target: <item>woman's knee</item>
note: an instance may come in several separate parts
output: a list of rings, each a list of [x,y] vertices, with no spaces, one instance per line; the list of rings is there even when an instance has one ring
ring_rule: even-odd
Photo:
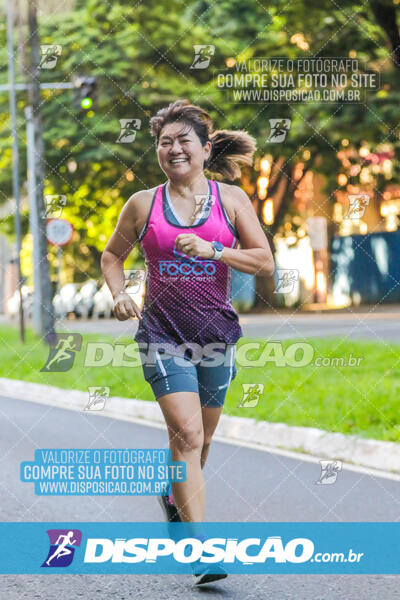
[[[170,444],[171,448],[183,453],[194,451],[201,451],[204,443],[204,434],[202,426],[188,424],[178,429],[174,434],[170,436]]]

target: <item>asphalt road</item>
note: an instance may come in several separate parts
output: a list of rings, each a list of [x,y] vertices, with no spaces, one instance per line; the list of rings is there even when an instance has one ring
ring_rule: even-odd
[[[386,341],[400,344],[400,305],[374,305],[339,311],[313,312],[299,312],[295,309],[277,311],[260,314],[247,314],[239,315],[240,322],[245,336],[279,341],[285,339],[336,336],[353,340],[363,340],[367,339],[379,342]],[[56,331],[67,331],[79,333],[103,333],[108,335],[133,337],[138,327],[138,322],[135,318],[124,322],[113,319],[84,320],[78,319],[63,320],[56,323]],[[17,327],[18,323],[16,319],[11,319],[4,315],[0,315],[0,324],[11,324]]]
[[[353,340],[363,340],[367,339],[379,342],[386,341],[400,344],[400,309],[397,305],[390,307],[369,307],[350,312],[318,313],[299,313],[295,311],[290,311],[262,314],[240,315],[240,322],[245,336],[279,341],[285,339],[336,336]],[[125,335],[131,337],[135,334],[138,325],[137,320],[132,319],[124,322],[113,319],[101,320],[65,320],[56,327],[57,332],[63,330],[81,333],[102,333],[118,336]]]
[[[314,485],[320,474],[318,465],[298,459],[213,441],[205,473],[207,492],[206,521],[397,521],[400,517],[400,482],[346,470],[340,472],[336,484],[323,486]],[[164,430],[12,399],[0,397],[1,521],[154,521],[163,519],[156,499],[152,497],[56,497],[34,496],[33,484],[19,482],[19,465],[22,460],[32,460],[35,448],[103,448],[108,447],[167,448],[167,436]],[[292,600],[384,600],[400,599],[400,576],[366,575],[288,575],[230,576],[223,582],[200,589],[194,588],[191,576],[165,575],[138,576],[122,575],[105,576],[73,575],[4,576],[0,577],[1,600],[37,599],[49,600],[71,598],[106,600],[149,599],[184,600],[198,598]]]

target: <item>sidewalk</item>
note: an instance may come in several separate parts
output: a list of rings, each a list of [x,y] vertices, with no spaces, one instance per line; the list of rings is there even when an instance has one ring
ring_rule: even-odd
[[[290,426],[282,423],[271,423],[247,418],[222,415],[216,430],[216,439],[239,445],[245,444],[273,451],[280,449],[302,452],[318,459],[341,460],[346,463],[376,470],[378,476],[393,474],[390,478],[400,480],[395,474],[400,474],[400,444],[360,438],[336,433],[331,433],[314,428]],[[88,392],[60,389],[55,387],[4,378],[0,378],[0,396],[9,397],[69,410],[84,411],[88,402]],[[103,411],[85,411],[88,414],[141,423],[152,426],[166,427],[158,403],[118,397],[110,397]]]
[[[365,304],[357,306],[350,306],[340,308],[325,304],[319,304],[313,303],[301,305],[301,308],[291,307],[279,307],[262,309],[258,310],[256,309],[251,313],[246,313],[259,315],[266,314],[301,314],[306,313],[341,314],[379,314],[383,313],[392,314],[400,314],[400,303],[386,304]]]

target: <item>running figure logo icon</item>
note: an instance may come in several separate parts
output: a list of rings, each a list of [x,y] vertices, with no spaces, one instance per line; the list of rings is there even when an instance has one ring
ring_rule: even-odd
[[[54,340],[49,349],[49,355],[45,364],[40,371],[55,372],[66,372],[72,368],[75,358],[75,352],[80,351],[82,342],[82,336],[79,334],[69,334],[65,333],[61,334],[57,333]]]
[[[215,45],[193,45],[195,56],[192,65],[189,67],[192,69],[204,69],[208,67],[210,63],[211,58],[214,54],[215,50]]]
[[[89,396],[89,401],[83,410],[103,410],[105,406],[107,400],[110,396],[110,387],[106,386],[88,386]]]
[[[124,291],[128,293],[134,294],[139,292],[140,288],[143,286],[146,279],[146,271],[142,269],[130,269],[128,270],[124,270],[125,280],[125,284]]]
[[[67,201],[65,195],[45,195],[45,218],[61,218],[63,208],[66,206]]]
[[[277,273],[278,279],[274,293],[292,293],[295,285],[299,278],[299,271],[296,269],[276,269]]]
[[[271,131],[269,136],[266,140],[266,142],[273,143],[278,143],[283,142],[286,138],[287,134],[289,131],[291,123],[291,119],[269,119]]]
[[[241,402],[237,407],[253,407],[257,406],[260,397],[264,390],[264,384],[256,383],[251,383],[249,384],[242,384],[243,396]]]
[[[323,484],[327,485],[335,483],[337,478],[338,473],[342,470],[342,461],[338,460],[332,461],[324,460],[320,460],[321,470],[321,474],[319,480],[314,483],[319,484]]]
[[[49,551],[47,557],[41,567],[66,567],[70,565],[74,557],[75,548],[80,546],[82,538],[82,533],[80,530],[70,529],[72,530],[64,529],[54,529],[52,530],[47,530],[50,543]]]
[[[348,194],[349,203],[349,207],[344,219],[351,219],[357,221],[364,216],[365,211],[370,202],[370,198],[368,194]]]
[[[136,133],[141,127],[141,119],[130,118],[130,119],[119,119],[121,130],[118,138],[115,143],[130,143],[134,141],[136,137]]]
[[[192,216],[192,222],[202,215],[204,219],[208,218],[212,207],[215,203],[216,199],[213,194],[197,194],[194,196],[195,200],[195,210]]]
[[[40,45],[41,55],[39,68],[44,69],[51,69],[55,67],[57,63],[58,58],[62,52],[62,45]]]

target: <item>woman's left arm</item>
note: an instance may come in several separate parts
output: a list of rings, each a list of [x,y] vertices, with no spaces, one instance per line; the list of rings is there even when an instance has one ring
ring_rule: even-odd
[[[259,220],[248,196],[239,186],[232,186],[232,193],[235,201],[234,205],[235,209],[235,226],[238,233],[241,249],[236,249],[225,247],[220,258],[221,261],[240,271],[247,273],[264,275],[268,277],[272,276],[274,272],[274,260],[269,243],[261,227]]]

